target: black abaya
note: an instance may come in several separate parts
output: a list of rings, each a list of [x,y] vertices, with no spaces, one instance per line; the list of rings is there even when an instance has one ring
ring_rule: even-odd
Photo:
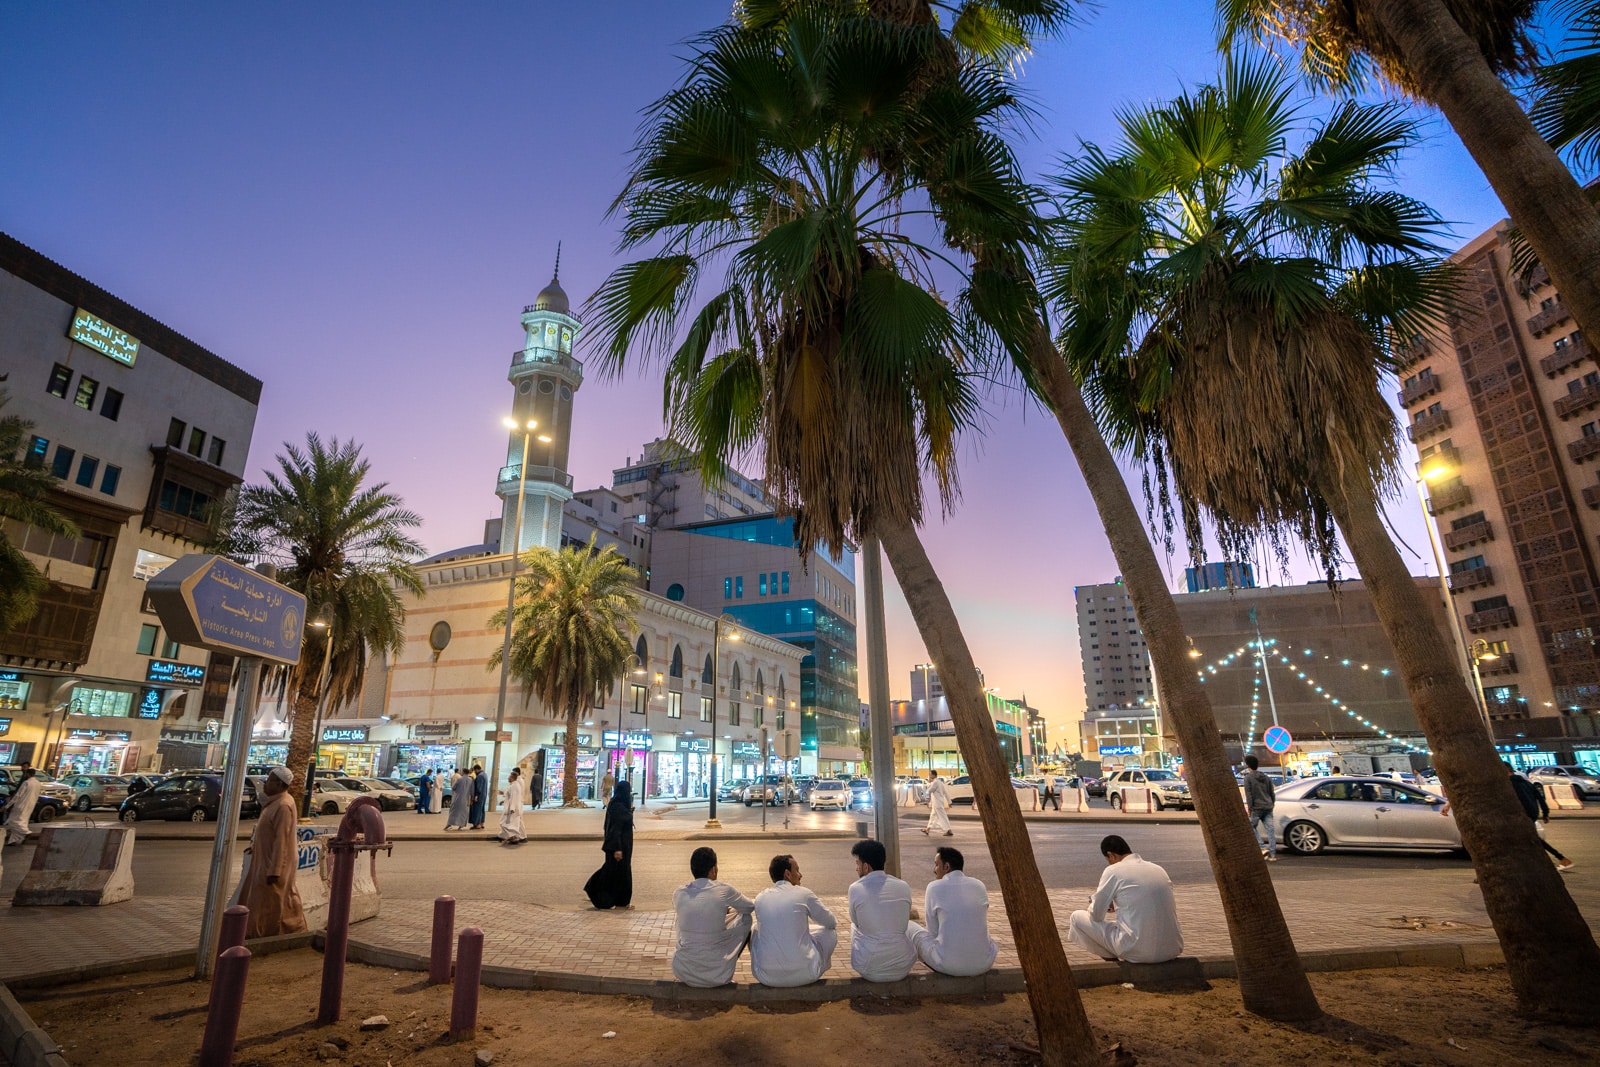
[[[626,908],[631,902],[632,890],[631,857],[633,842],[633,816],[630,790],[624,782],[619,784],[612,800],[607,805],[604,826],[604,862],[583,888],[596,909]],[[620,851],[621,859],[615,857]]]

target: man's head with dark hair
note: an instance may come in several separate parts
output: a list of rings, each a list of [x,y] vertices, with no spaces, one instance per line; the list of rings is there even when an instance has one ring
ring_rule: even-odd
[[[936,862],[946,867],[950,870],[959,871],[964,869],[964,856],[956,847],[942,846],[935,849]]]
[[[879,841],[872,839],[864,839],[857,842],[852,846],[851,855],[872,871],[882,871],[887,859],[887,851],[885,846]]]
[[[784,881],[787,873],[794,864],[794,857],[790,854],[781,854],[773,857],[769,864],[769,875],[773,882]]]
[[[1257,770],[1259,767],[1259,761],[1257,757],[1253,755],[1247,755],[1244,759],[1246,766],[1251,770]]]
[[[1113,834],[1103,838],[1100,844],[1100,853],[1107,856],[1123,857],[1132,854],[1132,850],[1126,841],[1122,836]]]
[[[692,876],[697,879],[711,877],[713,871],[717,869],[718,862],[715,850],[709,847],[701,846],[692,851],[690,859],[690,867]]]

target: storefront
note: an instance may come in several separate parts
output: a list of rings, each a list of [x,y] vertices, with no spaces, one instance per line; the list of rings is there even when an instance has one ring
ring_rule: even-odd
[[[417,777],[430,770],[447,773],[465,765],[466,755],[464,746],[457,736],[457,723],[415,723],[410,728],[410,739],[395,743],[395,764],[391,776],[406,778]]]
[[[131,744],[131,731],[75,728],[66,730],[53,773],[59,776],[74,774],[120,774],[137,768],[138,746]]]
[[[1502,759],[1510,763],[1517,771],[1524,771],[1537,767],[1558,765],[1561,761],[1551,745],[1532,742],[1518,742],[1520,743],[1499,744],[1495,746]],[[1591,756],[1600,756],[1600,753],[1591,753]]]
[[[592,735],[582,733],[579,737],[578,761],[576,770],[577,790],[579,799],[598,799],[596,788],[596,769],[600,762],[599,750],[587,746],[593,741]],[[561,802],[565,769],[565,747],[559,743],[542,747],[545,753],[545,801]]]
[[[727,780],[749,780],[757,778],[761,773],[762,753],[760,743],[752,741],[736,741],[731,743],[731,752],[726,765],[727,771],[723,777]]]
[[[672,751],[659,751],[654,754],[656,795],[665,797],[692,798],[705,798],[709,784],[711,742],[709,738],[677,736]]]
[[[318,769],[330,769],[352,777],[375,777],[382,769],[385,744],[371,742],[369,738],[370,726],[325,726],[319,739],[316,760]]]
[[[652,747],[652,733],[648,730],[623,731],[607,730],[602,733],[602,766],[611,772],[615,780],[628,780],[632,785],[635,798],[642,798],[660,794],[655,787],[656,779],[650,768],[649,754]]]

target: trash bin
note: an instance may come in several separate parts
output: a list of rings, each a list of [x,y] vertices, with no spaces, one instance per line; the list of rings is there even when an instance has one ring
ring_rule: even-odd
[[[857,818],[855,824],[857,836],[864,839],[871,837],[871,824],[867,819]]]

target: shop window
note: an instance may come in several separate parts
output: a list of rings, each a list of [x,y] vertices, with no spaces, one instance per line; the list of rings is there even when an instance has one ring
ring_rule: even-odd
[[[181,448],[188,425],[183,421],[173,417],[169,423],[169,427],[166,439],[167,446],[173,448]]]
[[[701,697],[700,714],[700,722],[710,722],[712,719],[712,698],[708,697]]]
[[[682,715],[682,692],[670,691],[667,694],[667,717],[671,719],[681,719]]]
[[[226,441],[220,438],[214,436],[211,440],[208,456],[208,462],[216,466],[221,466],[226,446]]]
[[[73,714],[100,717],[128,717],[132,708],[132,693],[91,687],[77,686],[72,691],[68,710]]]
[[[141,656],[154,656],[155,648],[159,633],[159,627],[152,624],[141,624],[137,647],[137,654]]]
[[[85,455],[80,463],[76,484],[83,487],[90,488],[94,486],[99,467],[99,462],[97,458]]]
[[[115,495],[120,481],[121,468],[114,465],[107,464],[104,469],[101,480],[100,491],[107,495]]]
[[[76,456],[75,450],[64,446],[58,446],[53,457],[51,470],[54,477],[58,479],[65,480],[70,477],[73,462]]]
[[[59,364],[54,364],[47,386],[47,391],[50,395],[64,399],[67,395],[73,374],[70,368]]]
[[[100,413],[103,417],[113,421],[118,421],[124,395],[121,391],[107,387],[101,404]]]
[[[648,687],[639,685],[631,685],[631,710],[634,715],[645,715],[648,709]]]
[[[85,410],[92,410],[94,401],[98,391],[99,382],[86,376],[80,376],[73,400],[74,405]]]

